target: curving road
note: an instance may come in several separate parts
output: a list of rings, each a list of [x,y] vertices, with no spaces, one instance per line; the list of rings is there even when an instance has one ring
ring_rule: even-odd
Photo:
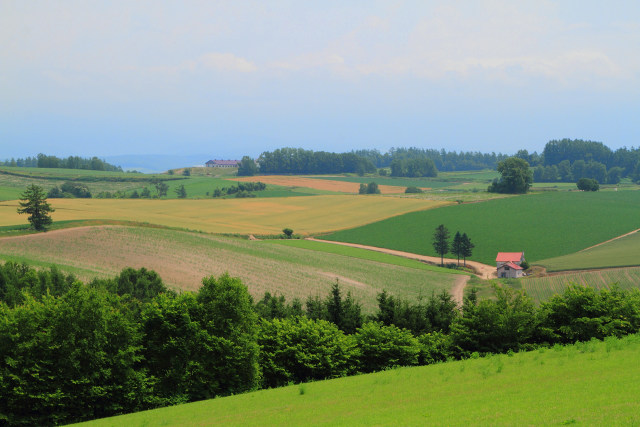
[[[324,240],[312,238],[306,238],[305,240],[315,241],[353,247],[375,251],[403,257],[418,260],[432,264],[439,265],[441,260],[439,257],[435,257],[383,248],[351,243]],[[477,276],[486,279],[496,278],[497,274],[496,267],[484,264],[474,261],[467,260],[465,264],[475,270]],[[452,295],[458,304],[462,304],[463,298],[464,288],[470,276],[461,275],[454,285],[451,291]],[[458,259],[444,258],[444,263],[456,263]]]

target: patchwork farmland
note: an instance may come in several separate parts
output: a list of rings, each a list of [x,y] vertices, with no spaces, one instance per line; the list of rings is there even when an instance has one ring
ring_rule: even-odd
[[[265,291],[283,295],[289,299],[298,298],[304,301],[308,296],[326,295],[337,279],[345,292],[349,292],[362,303],[367,311],[373,311],[376,295],[385,289],[398,296],[413,299],[443,290],[450,290],[459,277],[447,270],[391,256],[378,256],[372,261],[369,251],[352,249],[345,255],[274,244],[267,241],[252,241],[171,230],[141,227],[99,226],[68,229],[40,234],[0,239],[0,259],[23,262],[45,267],[54,264],[86,280],[96,277],[112,277],[125,267],[154,269],[173,288],[184,290],[198,290],[203,277],[213,275],[218,276],[226,272],[243,280],[254,297],[261,298]]]

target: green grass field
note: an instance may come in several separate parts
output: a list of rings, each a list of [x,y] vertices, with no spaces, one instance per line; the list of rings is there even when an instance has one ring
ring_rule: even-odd
[[[167,198],[173,199],[177,198],[176,190],[180,185],[184,185],[187,193],[187,198],[211,198],[215,189],[218,188],[237,186],[238,182],[225,179],[202,176],[194,176],[182,181],[174,181],[168,182],[169,187]],[[292,188],[268,184],[266,190],[253,192],[259,198],[267,197],[271,198],[276,197],[289,197],[306,196],[326,194],[336,194],[332,192],[317,190],[306,188]],[[259,177],[255,177],[254,182],[260,182]],[[151,186],[152,195],[155,191]],[[226,196],[232,198],[235,196]]]
[[[547,271],[558,271],[610,267],[619,267],[640,265],[640,233],[635,233],[628,236],[582,251],[563,256],[538,261],[537,263],[547,268]]]
[[[349,182],[364,183],[375,182],[380,185],[385,185],[405,187],[413,186],[436,189],[449,188],[478,188],[485,191],[489,183],[495,178],[500,176],[498,172],[489,170],[481,171],[449,172],[440,172],[437,177],[408,178],[406,177],[382,177],[378,176],[374,177],[342,176],[337,177],[335,176],[325,177],[321,176],[313,177],[319,179],[336,180]]]
[[[202,277],[227,273],[242,279],[254,297],[261,298],[265,291],[284,295],[289,299],[296,297],[304,301],[310,295],[328,295],[332,285],[338,280],[345,293],[350,292],[362,303],[366,312],[371,312],[376,307],[376,295],[385,289],[394,295],[412,299],[445,289],[449,290],[460,276],[417,262],[391,256],[369,259],[369,250],[350,250],[348,255],[294,247],[265,241],[252,241],[214,236],[206,234],[146,227],[91,226],[23,236],[0,239],[0,259],[27,263],[42,267],[55,264],[85,280],[95,277],[112,277],[126,267],[155,269],[167,284],[175,288],[187,290],[199,289]]]
[[[575,284],[591,287],[597,289],[610,288],[612,284],[616,284],[622,289],[631,289],[640,287],[640,267],[630,267],[626,268],[619,268],[591,271],[586,271],[564,274],[539,277],[531,277],[517,280],[513,279],[507,282],[516,288],[525,290],[529,296],[538,302],[547,300],[556,294],[560,294],[569,286]]]
[[[560,346],[510,356],[500,355],[414,368],[401,368],[373,374],[323,381],[249,393],[99,420],[83,424],[88,426],[219,425],[442,425],[460,426],[477,425],[638,425],[640,419],[640,336],[633,335],[620,339],[610,338],[602,342],[593,341],[564,347]]]
[[[427,211],[409,213],[353,229],[338,231],[322,239],[350,242],[436,256],[432,243],[433,230],[440,224],[444,224],[453,235],[457,231],[466,232],[475,246],[471,259],[493,265],[497,252],[503,251],[507,252],[524,251],[528,261],[533,262],[569,254],[631,231],[640,228],[640,192],[633,191],[588,193],[582,192],[551,192],[500,199],[477,203],[449,206]]]
[[[435,178],[418,178],[384,177],[361,177],[353,176],[354,177],[331,176],[327,177],[321,176],[314,177],[316,179],[323,179],[335,181],[362,183],[366,183],[375,182],[379,185],[384,185],[404,187],[414,186],[418,187],[439,188],[448,187],[453,184],[450,182],[440,181]]]
[[[0,167],[0,201],[13,200],[18,199],[28,185],[35,184],[40,186],[47,191],[55,186],[59,186],[68,180],[77,180],[86,185],[95,197],[99,193],[105,191],[114,192],[118,191],[125,192],[139,191],[146,186],[156,193],[150,181],[154,178],[166,180],[171,179],[168,183],[172,186],[178,186],[177,182],[186,183],[180,176],[172,176],[156,174],[152,175],[135,173],[111,172],[73,169]]]
[[[176,189],[183,184],[187,193],[187,198],[211,198],[215,188],[237,186],[237,182],[226,179],[234,176],[217,171],[210,172],[202,168],[192,168],[192,175],[187,177],[179,173],[173,175],[163,174],[147,174],[112,172],[68,169],[44,168],[22,168],[0,167],[0,201],[14,200],[18,199],[26,187],[31,184],[36,184],[47,190],[68,180],[78,180],[87,186],[94,196],[101,192],[106,191],[113,193],[119,191],[129,195],[135,190],[140,193],[146,186],[154,196],[156,192],[151,180],[155,178],[165,180],[169,187],[166,198],[171,199],[177,198]],[[334,194],[334,192],[318,190],[307,188],[295,188],[273,185],[268,185],[266,190],[253,193],[259,198],[288,197]],[[255,177],[255,182],[259,181],[259,177]]]
[[[41,178],[59,180],[68,180],[88,178],[112,178],[114,177],[138,180],[145,180],[153,177],[164,178],[170,177],[168,175],[158,174],[147,174],[120,172],[102,171],[79,169],[50,168],[18,167],[14,167],[0,166],[0,171],[7,172],[17,175],[22,175],[33,178]]]

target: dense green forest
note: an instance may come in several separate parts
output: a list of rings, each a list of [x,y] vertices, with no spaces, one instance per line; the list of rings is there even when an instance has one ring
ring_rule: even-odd
[[[70,156],[66,158],[61,158],[51,155],[46,155],[41,153],[34,157],[30,157],[6,160],[0,163],[1,166],[20,167],[55,168],[78,169],[105,171],[111,171],[122,172],[122,168],[108,163],[96,157],[84,158],[77,156]]]
[[[628,148],[624,147],[614,151],[600,142],[580,140],[563,139],[549,141],[541,154],[535,153],[530,154],[525,150],[520,150],[515,156],[526,160],[533,168],[533,177],[535,182],[576,182],[582,178],[594,179],[601,184],[616,184],[624,177],[629,177],[635,182],[640,181],[640,149]]]
[[[112,279],[95,279],[85,285],[54,267],[38,271],[24,264],[6,263],[0,267],[0,366],[0,423],[11,425],[40,425],[61,424],[288,384],[382,370],[397,366],[422,365],[492,353],[512,352],[553,345],[640,332],[640,292],[572,287],[538,307],[523,293],[507,288],[495,287],[496,299],[480,301],[472,290],[460,311],[447,292],[410,302],[383,292],[378,295],[378,311],[368,317],[361,315],[360,304],[335,283],[329,295],[311,297],[304,303],[267,293],[256,303],[240,280],[227,275],[204,278],[199,291],[179,293],[168,290],[154,271],[128,268]]]
[[[377,150],[357,150],[352,152],[359,156],[368,159],[378,168],[391,167],[394,161],[404,165],[411,160],[419,160],[428,159],[432,161],[437,171],[453,171],[495,169],[499,161],[506,159],[509,155],[492,153],[470,152],[461,152],[432,149],[426,149],[414,147],[408,148],[392,148],[384,154]]]
[[[263,152],[260,156],[258,161],[260,165],[260,173],[269,174],[269,173],[284,174],[317,174],[340,173],[357,173],[362,174],[375,172],[376,168],[371,162],[353,153],[333,153],[321,151],[315,152],[311,150],[305,150],[301,148],[283,148],[277,149],[272,152]]]

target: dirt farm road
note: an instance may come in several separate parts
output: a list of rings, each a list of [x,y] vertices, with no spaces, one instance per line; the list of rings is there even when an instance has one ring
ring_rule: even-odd
[[[383,248],[358,244],[324,240],[312,238],[306,238],[305,240],[315,241],[353,247],[375,251],[417,260],[436,265],[440,264],[440,258],[429,256]],[[486,279],[496,278],[497,274],[495,266],[491,266],[474,261],[467,260],[466,264],[475,270],[477,276]],[[460,275],[451,290],[452,295],[459,304],[462,304],[464,288],[470,276]],[[444,263],[455,263],[458,259],[444,258]]]

